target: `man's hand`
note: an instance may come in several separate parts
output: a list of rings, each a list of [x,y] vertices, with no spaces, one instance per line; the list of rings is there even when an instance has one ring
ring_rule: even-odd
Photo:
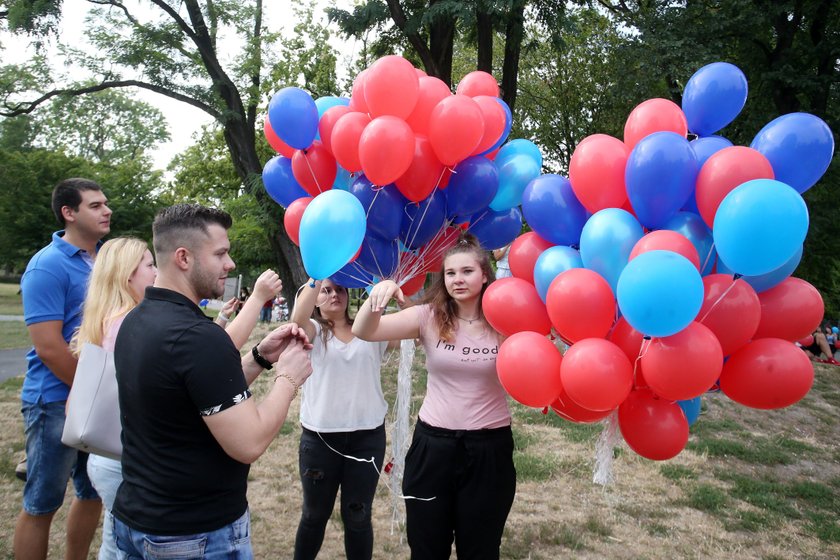
[[[291,342],[279,357],[276,366],[277,371],[286,374],[293,379],[297,387],[300,387],[312,373],[312,368],[309,351],[304,344],[297,340]]]
[[[300,344],[305,351],[311,350],[312,346],[303,329],[293,322],[279,327],[267,335],[258,345],[258,349],[259,353],[272,363],[277,362],[278,358],[291,344],[296,342]]]
[[[273,298],[282,291],[282,282],[277,273],[272,270],[268,269],[261,274],[256,281],[252,295],[259,303],[264,303]]]

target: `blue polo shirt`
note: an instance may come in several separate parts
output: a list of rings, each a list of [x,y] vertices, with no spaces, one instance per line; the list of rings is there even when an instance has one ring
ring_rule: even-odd
[[[21,286],[25,322],[27,326],[43,322],[60,320],[63,324],[62,336],[68,343],[81,322],[81,308],[85,298],[93,257],[83,250],[65,241],[63,230],[52,234],[52,242],[32,257],[21,280]],[[32,403],[42,402],[47,403],[67,400],[70,387],[57,378],[39,358],[33,347],[27,355],[28,366],[22,390],[22,401]]]

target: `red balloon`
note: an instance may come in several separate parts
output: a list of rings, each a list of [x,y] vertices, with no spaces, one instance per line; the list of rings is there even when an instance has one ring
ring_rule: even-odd
[[[313,197],[332,188],[337,172],[336,159],[323,147],[322,142],[315,140],[310,147],[304,150],[297,150],[292,158],[292,169],[294,177],[303,188]]]
[[[415,143],[414,134],[404,120],[393,116],[386,115],[374,119],[365,128],[360,138],[359,145],[359,156],[363,171],[368,179],[375,185],[383,186],[391,183],[404,174],[411,164],[414,153]]]
[[[419,96],[419,78],[413,66],[408,60],[396,55],[388,55],[379,59],[370,67],[364,83],[364,95],[372,118],[388,115],[404,119],[409,116],[416,104]]]
[[[549,317],[555,329],[566,341],[575,342],[588,338],[602,338],[606,336],[615,320],[616,310],[616,302],[611,288],[607,281],[597,273],[588,269],[578,268],[562,272],[553,280],[547,291],[546,304]]]
[[[668,230],[657,230],[644,235],[636,244],[630,253],[629,260],[631,260],[640,254],[650,251],[657,250],[665,250],[674,252],[683,256],[692,262],[700,272],[700,259],[697,251],[693,244],[683,235],[677,232]]]
[[[625,169],[629,151],[623,142],[613,137],[602,134],[596,134],[586,138],[577,145],[571,157],[569,169],[569,178],[576,197],[589,212],[594,213],[605,208],[620,208],[628,202],[625,184]]]
[[[703,278],[704,288],[704,299],[702,307],[697,316],[697,320],[711,330],[718,339],[724,356],[730,355],[747,343],[756,333],[761,317],[761,305],[758,296],[750,285],[741,279],[733,282],[732,274],[711,274]]]
[[[430,115],[428,136],[437,157],[445,166],[453,166],[470,155],[478,145],[484,133],[484,126],[482,112],[479,106],[472,98],[462,95],[454,95],[445,98],[437,104]]]
[[[437,158],[428,139],[423,136],[415,135],[412,159],[407,169],[395,182],[397,189],[408,199],[413,202],[418,202],[428,197],[439,183],[444,172],[444,166]]]
[[[808,347],[814,344],[815,343],[815,339],[813,335],[807,335],[809,336],[803,338],[798,341],[797,341],[800,345],[804,347]]]
[[[714,153],[702,166],[696,180],[695,198],[700,215],[709,227],[713,227],[715,213],[725,196],[738,186],[750,180],[763,178],[770,179],[775,179],[773,168],[765,156],[756,150],[743,146],[731,146]]]
[[[816,331],[824,315],[824,302],[818,290],[806,281],[793,277],[789,277],[775,287],[758,294],[761,307],[761,318],[757,329],[753,338],[779,338],[789,341],[796,341]]]
[[[490,149],[500,138],[504,131],[506,122],[506,115],[504,110],[495,97],[485,96],[477,96],[473,98],[481,110],[484,124],[484,129],[482,137],[478,145],[472,153],[472,155],[478,155]]]
[[[641,332],[636,330],[628,323],[624,317],[620,317],[616,323],[608,339],[621,348],[632,364],[634,364],[639,356],[644,336]]]
[[[642,457],[653,460],[667,460],[679,454],[686,446],[689,435],[689,426],[685,415],[678,404],[659,398],[648,389],[638,389],[633,391],[617,410],[620,432],[630,448]]]
[[[341,116],[334,125],[331,136],[331,148],[336,160],[343,168],[352,173],[362,169],[359,153],[359,143],[364,129],[371,121],[370,117],[365,113],[353,111]]]
[[[633,370],[631,364],[621,349],[607,340],[596,338],[590,338],[574,343],[565,354],[561,368],[561,377],[563,388],[567,395],[579,405],[589,410],[598,411],[612,410],[625,400],[633,386]]]
[[[428,135],[430,116],[435,106],[443,99],[453,95],[445,82],[435,77],[426,76],[419,79],[419,97],[412,112],[406,119],[406,121],[416,134]]]
[[[812,363],[803,351],[788,341],[776,338],[761,338],[752,341],[730,357],[724,365],[720,380],[720,388],[730,399],[748,407],[762,409],[773,409],[782,408],[796,403],[806,395],[813,384],[814,374]]]
[[[400,287],[404,296],[411,296],[415,294],[424,287],[426,278],[426,272],[422,272],[405,281]]]
[[[483,96],[499,97],[500,90],[495,78],[489,73],[482,71],[473,71],[464,76],[459,83],[456,90],[457,94],[465,95],[470,97]]]
[[[313,199],[310,197],[302,197],[292,202],[286,209],[284,213],[284,227],[289,237],[295,245],[299,246],[299,234],[300,222],[306,208]]]
[[[596,422],[605,418],[613,412],[612,410],[602,411],[593,411],[583,408],[565,394],[565,392],[561,392],[560,396],[551,404],[552,410],[559,416],[567,420],[578,423],[591,423]]]
[[[551,242],[547,241],[532,231],[523,234],[516,238],[511,245],[509,252],[509,261],[511,272],[514,276],[526,280],[532,284],[534,283],[533,273],[536,262],[543,251],[553,246]]]
[[[338,120],[343,116],[353,111],[347,106],[343,105],[339,105],[330,108],[322,115],[319,124],[319,133],[322,144],[330,154],[333,154],[331,144],[332,132]]]
[[[369,72],[369,69],[365,69],[358,74],[354,80],[351,92],[351,96],[349,104],[349,108],[353,111],[368,113],[369,109],[365,97],[365,85],[366,77]]]
[[[296,150],[284,142],[277,135],[273,130],[267,117],[264,122],[264,135],[270,146],[277,152],[287,158],[292,158]]]
[[[639,141],[651,133],[662,131],[672,131],[685,138],[688,131],[686,118],[680,107],[670,100],[655,98],[644,101],[635,107],[628,117],[624,129],[624,142],[627,146],[628,150],[632,150]]]
[[[508,277],[492,282],[485,291],[482,300],[482,309],[487,320],[493,328],[503,336],[510,336],[518,332],[527,331],[533,331],[545,335],[549,334],[551,326],[545,307],[534,286],[526,281],[515,277]]]
[[[652,339],[650,346],[641,358],[647,384],[659,396],[673,401],[692,399],[704,393],[713,386],[719,377],[723,366],[723,355],[720,344],[712,331],[700,323],[692,322],[685,329],[671,336]]]
[[[558,349],[544,336],[534,332],[518,332],[506,339],[500,346],[496,363],[498,375],[501,383],[510,396],[522,404],[533,407],[545,407],[555,401],[562,390],[560,379],[560,371],[563,358]]]

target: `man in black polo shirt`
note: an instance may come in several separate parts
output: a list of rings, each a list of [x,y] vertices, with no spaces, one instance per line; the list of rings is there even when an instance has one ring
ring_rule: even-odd
[[[197,304],[202,299],[222,296],[227,275],[233,269],[227,233],[232,221],[228,213],[195,205],[177,205],[160,211],[153,224],[154,246],[159,272],[154,286],[147,289],[144,300],[125,318],[116,342],[115,356],[123,432],[123,479],[114,506],[116,544],[129,558],[252,558],[246,488],[249,465],[263,453],[284,423],[290,404],[311,371],[306,336],[295,325],[286,325],[273,331],[242,358],[225,331],[203,315]],[[278,365],[274,386],[259,404],[247,388],[263,369],[270,369],[274,361]]]

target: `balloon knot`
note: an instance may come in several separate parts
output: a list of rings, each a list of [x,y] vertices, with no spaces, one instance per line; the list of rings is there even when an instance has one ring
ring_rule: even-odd
[[[555,334],[551,333],[549,335],[551,341],[557,340],[556,339]]]
[[[548,413],[549,407],[547,406],[542,409],[542,413],[543,415],[547,415]]]
[[[315,288],[316,285],[314,279],[309,285],[310,288]]]
[[[644,335],[643,338],[645,340],[650,340],[653,338],[649,335]]]
[[[733,276],[733,281],[737,281],[739,279],[743,277],[743,274],[738,273],[734,273]]]

